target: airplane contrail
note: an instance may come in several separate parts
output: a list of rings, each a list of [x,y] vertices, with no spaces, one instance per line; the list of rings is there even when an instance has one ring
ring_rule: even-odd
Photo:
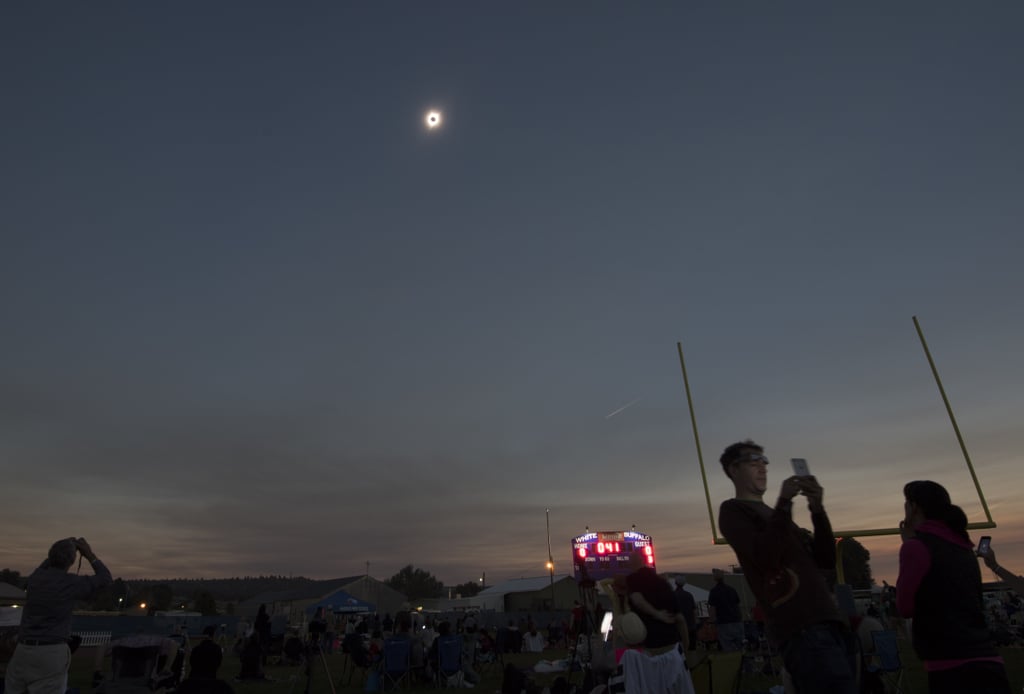
[[[606,415],[604,419],[609,419],[625,410],[639,402],[643,398],[638,398]]]

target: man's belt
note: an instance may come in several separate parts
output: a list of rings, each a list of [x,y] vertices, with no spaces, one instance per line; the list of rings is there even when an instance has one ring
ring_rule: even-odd
[[[43,646],[50,645],[67,644],[67,639],[19,639],[17,643],[33,646]]]

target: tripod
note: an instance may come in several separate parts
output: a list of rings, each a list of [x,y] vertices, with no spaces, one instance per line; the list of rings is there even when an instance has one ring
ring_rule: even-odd
[[[309,640],[303,650],[303,662],[298,666],[304,668],[305,676],[304,694],[310,694],[313,676],[313,661],[318,658],[322,664],[332,694],[336,694],[335,684],[328,667],[325,654],[323,650],[321,640],[323,635],[311,631]],[[293,678],[287,694],[292,694],[297,678]]]
[[[592,643],[594,635],[600,633],[600,625],[596,622],[597,599],[596,584],[587,574],[584,567],[582,577],[578,584],[578,588],[583,608],[583,618],[581,622],[576,628],[576,641],[569,670],[569,681],[571,685],[573,674],[578,667],[582,675],[582,689],[589,692],[595,685],[595,676],[593,668],[594,656]]]

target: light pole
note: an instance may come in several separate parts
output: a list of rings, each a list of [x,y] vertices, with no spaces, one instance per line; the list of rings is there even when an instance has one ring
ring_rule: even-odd
[[[548,547],[548,560],[546,565],[549,571],[550,581],[550,596],[551,604],[550,609],[554,611],[555,605],[553,580],[554,566],[551,549],[550,530],[550,509],[546,509],[547,549]]]

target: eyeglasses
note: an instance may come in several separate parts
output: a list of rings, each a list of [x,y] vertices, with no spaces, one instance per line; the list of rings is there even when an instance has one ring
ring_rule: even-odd
[[[765,455],[757,453],[748,453],[736,460],[736,462],[745,462],[754,465],[768,466],[769,460]]]

